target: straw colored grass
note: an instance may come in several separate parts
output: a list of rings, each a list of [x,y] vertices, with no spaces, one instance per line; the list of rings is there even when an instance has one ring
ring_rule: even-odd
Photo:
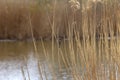
[[[56,0],[46,5],[39,5],[36,3],[33,4],[29,3],[24,4],[11,5],[15,3],[0,5],[1,9],[0,10],[0,38],[3,39],[27,39],[32,38],[34,46],[35,52],[35,53],[39,54],[37,48],[35,39],[41,39],[43,50],[44,55],[47,62],[52,61],[51,63],[47,63],[49,64],[49,68],[51,72],[53,80],[57,80],[56,72],[54,70],[55,57],[58,57],[57,61],[59,66],[59,70],[61,70],[62,66],[65,66],[67,73],[71,76],[73,80],[117,80],[119,76],[118,76],[120,73],[118,69],[119,67],[120,49],[120,40],[119,36],[120,28],[120,7],[119,9],[120,3],[116,0],[105,0],[103,1],[99,0],[89,1],[91,0],[85,2],[81,0],[80,1],[74,0],[70,0],[70,2],[65,1],[61,2],[60,2]],[[51,38],[51,54],[50,56],[48,52],[43,41],[46,38]],[[43,79],[42,77],[43,75],[41,71],[41,65],[39,64],[38,65],[41,77]],[[66,45],[63,50],[63,45]],[[55,52],[55,49],[57,49],[57,52]],[[23,75],[24,75],[23,69],[22,71]],[[39,59],[38,58],[38,63],[39,63]],[[63,38],[61,41],[61,37]],[[81,2],[83,3],[78,3]],[[47,75],[46,78],[47,80]]]

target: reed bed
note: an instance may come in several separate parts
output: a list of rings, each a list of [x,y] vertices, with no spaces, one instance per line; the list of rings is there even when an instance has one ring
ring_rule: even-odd
[[[6,4],[0,5],[1,8],[0,13],[0,38],[3,39],[27,39],[31,38],[33,41],[33,43],[36,55],[38,59],[38,66],[40,74],[41,79],[44,80],[49,80],[49,79],[46,74],[46,72],[43,73],[41,69],[42,65],[39,61],[39,59],[38,55],[39,55],[37,46],[35,38],[36,39],[40,39],[43,47],[43,52],[45,56],[47,63],[48,61],[50,71],[52,75],[52,80],[58,80],[56,72],[54,71],[55,67],[54,64],[58,62],[59,72],[60,72],[63,66],[64,67],[66,68],[66,72],[71,76],[71,80],[118,80],[120,74],[119,70],[120,64],[119,66],[120,50],[120,39],[119,34],[120,30],[119,25],[120,27],[120,4],[119,0],[85,0],[71,0],[69,1],[65,0],[61,1],[55,0],[44,4],[40,1],[39,5],[38,2],[32,3],[17,3],[17,5]],[[51,39],[51,55],[49,54],[44,42],[45,39]],[[23,68],[21,69],[23,76],[24,80],[26,80]],[[50,64],[49,60],[53,61]],[[64,80],[62,77],[60,79]],[[45,75],[45,78],[42,77]],[[29,74],[28,70],[27,73]],[[54,51],[57,50],[57,52]]]

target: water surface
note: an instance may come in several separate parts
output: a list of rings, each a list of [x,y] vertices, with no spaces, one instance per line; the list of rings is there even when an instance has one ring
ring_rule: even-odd
[[[57,53],[55,54],[54,55],[54,59],[52,56],[51,42],[45,42],[44,45],[47,52],[45,53],[48,53],[47,56],[45,56],[44,49],[40,41],[38,42],[36,42],[37,49],[37,53],[35,50],[33,44],[33,42],[18,42],[12,41],[14,42],[0,42],[0,80],[24,80],[25,77],[27,79],[25,80],[29,80],[30,77],[30,80],[44,80],[48,79],[49,80],[53,80],[53,78],[57,79],[58,80],[68,80],[72,79],[70,75],[69,76],[64,66],[61,66],[61,70],[59,67],[58,61],[62,64],[62,62],[60,58],[59,57],[59,61],[58,59],[57,51],[57,45],[54,49],[54,53]],[[41,77],[40,73],[41,71],[42,75]],[[38,63],[39,61],[39,65]],[[56,77],[53,77],[54,76]]]

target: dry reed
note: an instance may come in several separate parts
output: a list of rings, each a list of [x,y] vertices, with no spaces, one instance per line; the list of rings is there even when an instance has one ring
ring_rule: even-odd
[[[100,1],[102,0],[86,1],[85,3],[81,0],[80,0],[81,4],[80,2],[76,0],[71,0],[68,2],[65,1],[60,3],[56,0],[52,2],[54,3],[48,4],[49,8],[45,6],[46,7],[42,6],[38,7],[37,3],[33,4],[28,4],[28,7],[24,5],[24,7],[18,6],[20,7],[15,8],[9,4],[1,5],[1,9],[3,6],[3,10],[0,10],[0,38],[5,39],[15,39],[33,38],[34,49],[38,56],[39,53],[37,53],[37,48],[35,39],[41,39],[42,44],[45,57],[47,62],[48,62],[51,72],[53,79],[53,80],[57,80],[56,74],[54,70],[55,66],[54,66],[56,54],[57,54],[58,60],[57,58],[59,65],[59,69],[60,71],[63,65],[64,65],[67,71],[72,77],[73,80],[117,80],[118,76],[120,72],[117,70],[117,66],[119,69],[119,61],[120,53],[119,48],[120,48],[119,44],[120,44],[119,34],[120,30],[119,25],[120,17],[119,13],[120,11],[119,7],[120,3],[116,0],[114,1],[110,0],[106,0]],[[51,53],[51,57],[50,57],[48,52],[41,37],[44,38],[48,37],[52,38]],[[63,40],[67,39],[67,41],[64,41],[63,45],[66,45],[64,49],[62,49],[62,41],[59,39],[63,39]],[[42,79],[41,65],[39,63],[38,65],[40,73]],[[52,63],[49,63],[50,58],[51,60],[52,58]],[[55,45],[56,41],[58,46],[57,47]],[[30,14],[29,18],[28,18],[27,14]],[[56,47],[57,49],[57,53],[55,51]],[[64,6],[62,5],[65,4]],[[46,78],[47,80],[47,75]]]

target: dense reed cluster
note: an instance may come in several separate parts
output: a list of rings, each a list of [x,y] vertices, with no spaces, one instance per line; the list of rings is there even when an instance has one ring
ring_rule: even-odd
[[[89,0],[90,1],[79,0],[61,1],[55,0],[48,3],[44,5],[39,4],[39,5],[35,2],[34,4],[32,3],[23,4],[11,5],[15,3],[10,4],[0,5],[1,9],[0,10],[0,38],[5,39],[25,39],[29,38],[42,39],[43,52],[47,61],[49,62],[49,59],[52,59],[52,63],[48,63],[50,64],[49,68],[50,68],[53,80],[57,80],[56,75],[53,64],[57,61],[60,70],[63,65],[64,65],[68,73],[72,76],[71,80],[118,80],[120,72],[119,71],[119,62],[120,54],[119,50],[120,46],[120,40],[119,36],[120,30],[120,8],[120,4],[119,0],[93,0],[95,1]],[[51,38],[51,56],[48,56],[49,54],[44,44],[43,40],[47,38]],[[35,40],[33,40],[36,55],[39,55]],[[40,64],[37,64],[39,68],[41,73]],[[60,41],[59,37],[60,39],[61,36],[64,40]],[[53,51],[57,48],[57,52]],[[44,74],[40,74],[40,77],[41,76],[45,75]],[[24,77],[24,73],[22,69],[23,75]],[[62,45],[66,45],[67,46],[62,46]],[[54,58],[57,57],[57,60]],[[62,60],[60,63],[60,59]],[[47,75],[45,78],[47,79]],[[40,78],[44,80],[42,77]],[[39,59],[38,62],[39,63]]]
[[[116,35],[119,29],[119,3],[117,0],[113,1],[109,0],[101,1],[100,0],[96,1],[90,1],[84,0],[86,1],[79,0],[81,1],[73,0],[68,1],[66,0],[57,1],[59,0],[53,1],[35,1],[23,1],[19,2],[12,0],[14,1],[8,2],[10,1],[0,1],[0,39],[19,39],[19,40],[23,39],[23,40],[27,39],[31,39],[31,31],[29,26],[31,25],[33,30],[34,37],[37,39],[44,38],[51,38],[52,33],[53,31],[52,27],[54,26],[54,31],[56,36],[57,35],[59,37],[67,36],[68,34],[68,29],[70,26],[74,26],[74,28],[76,27],[77,32],[79,32],[80,37],[83,37],[83,35],[88,35],[93,36],[93,34],[98,37],[99,36],[103,33],[110,33],[111,30],[115,36]],[[110,34],[106,34],[109,36],[110,36]]]

